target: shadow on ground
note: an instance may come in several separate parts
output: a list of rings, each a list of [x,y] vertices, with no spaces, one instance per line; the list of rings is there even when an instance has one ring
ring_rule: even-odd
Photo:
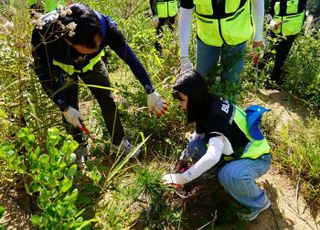
[[[264,230],[294,229],[294,224],[289,220],[285,219],[277,205],[278,194],[277,193],[277,188],[275,188],[267,181],[263,182],[261,185],[266,191],[272,203],[272,207],[262,213],[252,222],[239,221],[236,213],[244,208],[229,195],[225,192],[223,188],[218,182],[217,177],[209,180],[203,181],[197,185],[190,185],[185,187],[185,191],[187,195],[185,199],[178,195],[176,198],[181,200],[184,214],[186,218],[182,229],[235,229],[240,230],[242,229],[257,230],[255,229]]]

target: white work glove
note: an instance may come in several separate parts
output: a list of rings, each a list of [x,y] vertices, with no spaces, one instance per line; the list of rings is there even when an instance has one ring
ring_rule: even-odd
[[[153,19],[153,24],[155,28],[157,28],[159,24],[159,20],[158,16],[154,16]]]
[[[271,31],[279,30],[277,29],[281,26],[282,22],[283,21],[280,21],[277,23],[272,19],[270,22],[268,29]]]
[[[282,23],[282,21],[280,21],[277,23],[274,21],[271,15],[269,15],[268,14],[267,19],[269,25],[268,26],[268,30],[273,31],[278,29]]]
[[[175,174],[168,174],[164,175],[162,179],[164,184],[173,186],[174,187],[178,188],[183,187],[181,186],[187,183],[189,183],[188,182],[184,175],[179,173]]]
[[[83,127],[80,121],[80,120],[83,121],[84,119],[80,112],[72,107],[70,106],[67,110],[62,112],[67,122],[71,124],[76,127],[82,128]]]
[[[147,99],[147,103],[149,111],[150,112],[155,112],[157,115],[159,117],[165,113],[167,109],[167,103],[164,101],[162,99],[159,94],[155,91],[153,93],[149,94],[148,93]]]
[[[189,142],[194,141],[200,139],[204,139],[205,134],[204,133],[198,134],[195,130],[189,139]]]
[[[189,57],[181,57],[180,60],[180,73],[186,72],[187,71],[193,69],[193,68],[192,64],[188,58]]]

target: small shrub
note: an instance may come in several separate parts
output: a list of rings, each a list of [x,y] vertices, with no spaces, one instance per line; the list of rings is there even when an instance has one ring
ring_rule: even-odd
[[[1,144],[0,149],[0,159],[5,161],[7,167],[12,171],[20,175],[24,178],[24,182],[27,193],[37,198],[37,205],[39,209],[39,213],[32,216],[31,220],[33,224],[41,229],[72,229],[81,228],[86,226],[90,226],[90,221],[86,221],[80,216],[84,210],[78,210],[75,204],[78,194],[78,190],[73,187],[74,176],[77,174],[77,165],[73,163],[76,159],[74,152],[78,146],[77,142],[73,141],[71,135],[64,138],[59,135],[59,129],[53,128],[48,130],[45,146],[43,150],[37,145],[36,137],[26,128],[22,128],[17,135],[20,145],[14,146],[8,143]]]
[[[288,58],[285,65],[285,69],[287,72],[284,87],[287,91],[299,96],[301,98],[307,100],[311,104],[316,106],[320,106],[320,96],[319,92],[320,84],[320,42],[319,40],[320,36],[320,32],[312,29],[306,31],[304,35],[297,38],[291,50]]]

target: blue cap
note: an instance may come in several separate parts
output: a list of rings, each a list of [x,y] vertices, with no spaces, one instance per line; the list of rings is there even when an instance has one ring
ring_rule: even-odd
[[[249,133],[253,139],[258,140],[262,140],[264,137],[259,127],[259,126],[261,122],[262,115],[265,111],[266,112],[271,110],[258,105],[252,105],[246,109],[248,126],[249,128]]]

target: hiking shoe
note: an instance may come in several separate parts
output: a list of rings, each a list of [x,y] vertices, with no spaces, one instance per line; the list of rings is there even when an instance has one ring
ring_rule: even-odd
[[[255,219],[259,214],[270,207],[271,203],[269,199],[267,197],[267,201],[266,203],[261,209],[257,209],[253,210],[249,213],[248,214],[246,213],[238,212],[238,217],[240,220],[247,221],[251,221]]]
[[[115,152],[122,154],[127,155],[132,152],[135,148],[135,146],[131,144],[128,140],[124,138],[119,146],[115,146],[113,145],[112,147]],[[136,152],[134,153],[131,158],[137,158],[140,154],[142,150],[140,148],[134,151]]]
[[[75,152],[77,159],[77,163],[80,167],[80,165],[84,166],[86,163],[87,156],[88,154],[88,150],[86,146],[80,145],[79,146],[75,151]]]

